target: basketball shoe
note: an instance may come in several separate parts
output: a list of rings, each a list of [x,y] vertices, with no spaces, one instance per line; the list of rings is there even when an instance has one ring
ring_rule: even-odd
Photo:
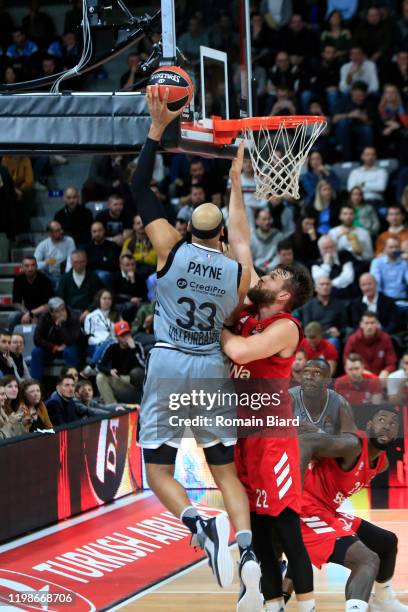
[[[370,603],[370,610],[373,612],[408,612],[408,606],[403,604],[397,599],[396,595],[391,586],[387,590],[387,596],[381,599],[373,594]]]
[[[236,608],[237,612],[257,612],[263,610],[263,596],[260,589],[261,569],[254,553],[249,547],[242,552],[239,564],[240,592]]]
[[[210,519],[206,520],[200,518],[197,522],[197,534],[193,536],[191,544],[194,546],[198,545],[206,552],[209,562],[209,564],[218,583],[222,587],[228,586],[232,583],[234,574],[234,563],[229,548],[230,524],[226,514],[221,514]]]

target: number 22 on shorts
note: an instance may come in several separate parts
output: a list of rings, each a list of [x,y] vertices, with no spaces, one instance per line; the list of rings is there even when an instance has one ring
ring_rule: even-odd
[[[269,508],[269,504],[267,504],[267,492],[263,489],[257,489],[256,492],[257,496],[256,507],[263,508]]]

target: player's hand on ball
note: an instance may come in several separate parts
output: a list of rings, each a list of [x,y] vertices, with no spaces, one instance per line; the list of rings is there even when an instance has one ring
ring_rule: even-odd
[[[152,120],[152,128],[154,128],[162,134],[166,127],[177,117],[183,112],[184,106],[178,110],[174,111],[169,110],[167,105],[169,94],[169,89],[166,88],[162,98],[160,100],[159,92],[159,88],[156,84],[155,86],[148,86],[146,89],[146,95],[147,103]]]

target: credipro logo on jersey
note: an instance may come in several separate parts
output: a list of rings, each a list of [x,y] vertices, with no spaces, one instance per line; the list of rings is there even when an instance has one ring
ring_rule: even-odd
[[[189,282],[183,278],[179,278],[176,283],[179,289],[184,289],[188,287],[194,292],[215,296],[223,296],[227,292],[223,289],[215,285],[201,283],[193,280]]]

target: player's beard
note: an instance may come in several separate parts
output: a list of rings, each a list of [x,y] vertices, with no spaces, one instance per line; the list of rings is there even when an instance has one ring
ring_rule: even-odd
[[[260,306],[264,306],[271,305],[275,303],[278,292],[256,287],[251,287],[248,292],[248,297],[254,305]]]
[[[372,426],[368,429],[367,433],[369,438],[370,443],[377,449],[380,450],[387,450],[392,444],[394,440],[389,440],[391,441],[387,443],[383,443],[379,442],[377,438],[373,427]]]

